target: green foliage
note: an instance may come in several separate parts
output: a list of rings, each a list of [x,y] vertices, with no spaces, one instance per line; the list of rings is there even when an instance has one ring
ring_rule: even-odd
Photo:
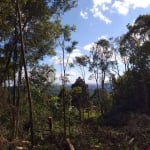
[[[129,71],[124,74],[123,76],[116,80],[115,80],[113,85],[114,87],[113,93],[113,97],[114,105],[120,108],[122,108],[122,111],[136,111],[134,110],[141,111],[145,111],[146,104],[145,104],[144,100],[145,94],[143,90],[142,78],[139,71],[136,71],[132,70],[134,71]],[[147,81],[149,81],[149,76],[150,76],[149,72],[145,73],[147,72],[144,73],[146,78],[144,79]],[[147,82],[146,86],[148,90],[147,93],[150,89],[149,88],[149,82]],[[150,102],[148,102],[148,106],[150,103]],[[120,109],[119,111],[121,111]]]
[[[85,80],[86,73],[85,70],[85,66],[86,68],[89,62],[89,57],[86,55],[82,56],[79,57],[77,55],[75,58],[75,64],[79,66],[81,73],[83,79]]]
[[[80,64],[78,65],[86,66],[89,61],[89,57],[85,55],[85,56],[78,57],[77,55],[76,59],[76,63]]]
[[[2,110],[2,119],[9,116],[9,118],[5,124],[10,134],[8,138],[12,139],[22,135],[24,139],[29,137],[28,132],[30,128],[31,134],[31,141],[33,145],[33,143],[32,112],[31,96],[30,91],[30,87],[28,83],[28,77],[26,69],[31,70],[30,74],[31,84],[31,90],[33,101],[33,121],[35,124],[35,131],[36,133],[39,129],[41,133],[45,129],[47,129],[47,118],[50,114],[54,113],[54,110],[50,111],[48,107],[49,94],[48,91],[51,85],[55,78],[54,75],[54,68],[47,66],[43,66],[37,65],[42,58],[46,55],[50,56],[55,54],[54,50],[57,45],[56,41],[62,33],[62,24],[60,20],[62,14],[72,8],[76,6],[76,0],[68,1],[70,0],[64,1],[30,0],[15,1],[9,0],[2,0],[0,3],[0,81],[1,86],[7,89],[12,85],[11,90],[7,94],[5,99],[3,100],[8,108],[8,115],[7,111],[3,114]],[[74,30],[74,28],[68,26],[65,32],[70,36],[70,30],[68,29]],[[28,89],[26,89],[24,80],[24,76],[26,77],[26,81]],[[27,105],[27,96],[29,101],[29,105]],[[72,45],[73,47],[76,45],[73,41]],[[25,75],[22,73],[25,69]],[[28,96],[25,94],[28,90]],[[25,132],[23,128],[27,128]],[[55,106],[55,103],[50,104]],[[22,69],[24,64],[24,70]],[[30,114],[30,117],[27,116]]]
[[[108,70],[110,63],[109,58],[111,58],[112,54],[112,53],[109,48],[110,46],[108,41],[104,39],[102,39],[97,42],[96,43],[95,47],[93,47],[93,49],[91,51],[92,62],[90,64],[90,69],[89,67],[90,71],[96,72],[93,70],[97,70],[97,67],[99,71],[104,71]]]
[[[126,57],[126,58],[128,62],[126,63],[130,64],[131,67],[130,68],[141,69],[141,70],[144,69],[149,68],[149,54],[150,56],[149,50],[150,44],[149,39],[150,39],[149,35],[149,31],[150,29],[149,24],[150,16],[148,15],[143,15],[141,16],[140,16],[136,19],[134,24],[133,25],[129,25],[128,28],[129,31],[122,37],[120,44],[120,52],[121,56]],[[127,68],[129,69],[129,67]]]
[[[60,35],[63,31],[62,30],[61,20],[60,22],[59,15],[63,12],[65,12],[71,8],[76,6],[76,2],[75,0],[69,1],[54,1],[50,2],[45,0],[36,1],[38,0],[31,1],[25,0],[26,1],[19,2],[21,17],[22,28],[25,48],[26,54],[27,63],[31,65],[31,64],[38,63],[38,60],[42,59],[46,55],[54,55],[55,53],[56,40]],[[1,41],[7,45],[7,43],[11,43],[11,49],[14,49],[14,46],[18,44],[18,46],[16,46],[18,53],[18,57],[20,57],[20,40],[16,38],[19,36],[19,26],[17,22],[16,8],[16,4],[9,0],[6,1],[2,1],[1,4],[0,9],[1,13],[0,18],[1,22],[0,23],[0,37]],[[74,27],[72,27],[66,26],[65,30],[67,35],[70,35],[69,30],[74,30]],[[54,17],[57,13],[58,17]],[[17,60],[19,64],[19,59],[17,59]]]
[[[87,107],[89,102],[88,103],[89,99],[88,85],[86,85],[84,80],[79,77],[79,79],[78,77],[74,84],[73,83],[71,87],[72,89],[72,105],[78,108],[78,109],[85,108]]]
[[[149,112],[149,108],[150,104],[149,97],[150,85],[149,87],[150,75],[150,60],[149,62],[150,53],[149,48],[150,50],[149,33],[149,24],[150,16],[148,15],[144,15],[138,17],[135,22],[134,25],[130,26],[128,24],[128,30],[129,30],[124,36],[121,41],[120,46],[120,52],[122,56],[122,57],[126,57],[126,63],[128,63],[128,71],[126,71],[122,77],[120,77],[116,80],[114,80],[114,88],[113,92],[114,100],[114,105],[116,105],[122,109],[128,111],[145,111]]]
[[[30,72],[30,74],[31,84],[33,88],[37,88],[42,91],[43,89],[44,91],[49,90],[45,88],[49,88],[53,83],[55,79],[55,68],[54,70],[53,66],[43,65],[37,65],[35,66],[34,66]]]
[[[55,120],[62,118],[61,117],[62,107],[60,103],[59,102],[59,97],[57,96],[50,96],[49,100],[48,101],[48,106],[50,111],[53,118],[55,118]]]
[[[101,109],[97,107],[101,107],[101,104],[105,109],[105,113],[109,112],[111,110],[112,106],[112,93],[107,91],[103,91],[102,89],[95,89],[91,97],[91,100],[94,106],[96,106],[98,110]],[[100,99],[98,99],[99,96]],[[104,98],[104,102],[103,100]]]
[[[16,10],[17,1],[7,0],[1,0],[0,11],[0,75],[1,79],[0,96],[0,135],[11,140],[17,136],[23,139],[29,139],[29,131],[31,128],[31,120],[28,115],[27,90],[25,86],[22,71],[23,61],[22,63],[21,45],[18,14],[20,13],[25,52],[25,55],[30,72],[31,91],[33,107],[33,119],[35,135],[40,145],[38,145],[40,149],[56,148],[61,149],[63,144],[62,132],[63,122],[65,127],[65,132],[72,138],[77,149],[105,149],[105,147],[109,149],[138,149],[147,148],[149,143],[142,143],[144,139],[149,138],[149,126],[147,126],[140,131],[138,124],[140,124],[141,120],[145,123],[149,124],[149,117],[142,116],[144,122],[140,117],[137,121],[134,117],[135,112],[143,112],[149,114],[150,110],[150,34],[150,15],[143,15],[138,17],[133,25],[128,25],[128,31],[120,40],[120,53],[125,63],[126,69],[123,75],[116,78],[112,77],[113,90],[108,93],[105,89],[105,80],[107,75],[110,75],[111,67],[114,63],[111,59],[112,54],[110,41],[103,39],[96,42],[91,52],[91,60],[88,56],[76,57],[76,62],[81,69],[83,80],[79,77],[71,87],[69,91],[65,86],[67,77],[66,70],[69,64],[69,56],[65,63],[66,54],[70,54],[75,49],[78,42],[71,40],[71,32],[75,32],[75,26],[62,25],[60,17],[63,13],[76,6],[77,0],[57,0],[52,1],[42,0],[25,0],[19,1],[19,7],[20,11]],[[39,65],[39,61],[46,55],[55,55],[54,49],[59,45],[63,52],[63,67],[62,88],[58,96],[53,95],[49,92],[55,79],[55,70],[52,66],[44,65]],[[121,131],[122,132],[98,126],[97,121],[97,114],[92,104],[98,106],[104,112],[104,116],[101,121],[109,125],[117,126],[118,124],[122,125],[135,124],[129,132],[127,127]],[[88,87],[84,80],[85,74],[84,68],[89,62],[89,70],[93,73],[97,83],[97,88],[91,97],[93,101],[90,101]],[[52,117],[54,121],[53,126],[53,130],[50,135],[47,117]],[[99,89],[99,81],[101,84],[102,89]],[[132,129],[138,129],[134,134]],[[146,138],[138,139],[141,135]],[[17,127],[18,133],[14,136]],[[5,139],[0,137],[0,142]],[[58,147],[56,145],[61,141]],[[82,115],[85,119],[82,120]],[[135,119],[134,122],[130,120]]]
[[[76,50],[76,45],[79,43],[76,41],[72,41],[70,46],[66,47],[66,51],[70,54],[75,48]]]

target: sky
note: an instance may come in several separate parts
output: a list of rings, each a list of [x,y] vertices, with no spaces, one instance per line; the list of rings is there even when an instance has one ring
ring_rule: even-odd
[[[71,63],[76,56],[81,56],[86,54],[88,55],[90,50],[91,44],[97,41],[102,38],[118,37],[126,33],[127,32],[127,28],[126,27],[128,23],[133,24],[136,18],[140,15],[146,14],[150,14],[150,0],[78,0],[78,6],[65,13],[66,14],[62,17],[62,21],[64,25],[66,24],[71,25],[75,25],[77,29],[76,30],[71,36],[72,40],[78,41],[78,43],[77,47],[70,56]],[[60,47],[56,48],[57,56],[51,57],[52,58],[47,57],[44,59],[44,63],[46,63],[50,65],[53,64],[53,65],[56,69],[56,76],[57,80],[56,81],[57,83],[61,83],[60,79],[61,71],[60,58],[61,60],[62,54]],[[67,74],[69,74],[68,78],[69,76],[70,83],[74,83],[77,78],[81,75],[80,71],[78,67],[73,67],[75,68],[67,68]],[[94,78],[93,80],[89,80],[90,73],[89,73],[87,68],[86,76],[86,80],[85,78],[86,83],[95,83]],[[121,63],[120,66],[122,66]]]

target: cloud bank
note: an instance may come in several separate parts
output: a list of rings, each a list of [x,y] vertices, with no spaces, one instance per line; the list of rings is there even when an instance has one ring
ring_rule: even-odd
[[[84,19],[88,19],[88,13],[91,13],[93,17],[98,19],[106,23],[107,24],[111,24],[112,22],[112,20],[105,14],[109,14],[108,15],[113,13],[117,13],[117,14],[125,16],[128,15],[131,10],[134,10],[138,8],[146,8],[150,7],[150,0],[92,0],[92,7],[91,7],[89,12],[80,11],[80,16]]]

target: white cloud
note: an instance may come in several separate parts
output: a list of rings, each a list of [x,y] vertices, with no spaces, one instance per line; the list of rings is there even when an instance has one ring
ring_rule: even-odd
[[[150,6],[150,0],[127,0],[121,1],[117,0],[113,2],[115,3],[112,4],[112,8],[115,8],[118,13],[122,15],[127,15],[128,14],[130,9],[142,8],[146,8]]]
[[[81,51],[79,50],[81,49],[74,49],[72,53],[71,52],[71,56],[75,56],[73,57],[78,56],[82,55]]]
[[[97,40],[104,39],[108,40],[108,36],[107,35],[103,35],[97,38],[99,39]]]
[[[93,0],[94,7],[101,6],[104,4],[110,4],[111,2],[111,0]]]
[[[72,53],[71,54],[67,54],[65,59],[64,61],[66,64],[68,60],[68,63],[73,63],[74,60],[76,56],[82,56],[83,55],[79,49],[74,49]],[[61,54],[53,57],[52,58],[51,60],[53,64],[58,65],[62,63],[62,59]]]
[[[118,13],[123,15],[127,15],[129,11],[129,4],[128,4],[124,2],[119,1],[115,1],[112,6],[114,8],[118,11]]]
[[[133,7],[132,8],[136,9],[137,8],[146,8],[150,6],[150,0],[124,0],[124,4],[125,3],[129,5]]]
[[[84,11],[81,10],[80,12],[80,16],[84,19],[88,19],[88,13]]]
[[[137,8],[146,8],[150,7],[150,0],[112,0],[114,1],[110,0],[92,0],[93,4],[92,8],[91,9],[92,14],[94,18],[98,18],[103,21],[107,24],[110,24],[112,22],[110,18],[107,17],[109,16],[105,16],[103,12],[106,12],[112,14],[110,13],[115,12],[121,15],[125,15],[124,16],[128,15],[130,10],[133,10]]]
[[[79,74],[76,70],[75,68],[73,68],[69,69],[66,73],[66,74],[69,80],[69,83],[74,83],[76,79],[79,75]],[[59,72],[56,73],[56,79],[58,80],[54,81],[57,83],[61,83],[61,73]]]
[[[92,43],[86,44],[83,48],[84,50],[91,51],[92,49],[95,45],[95,43],[93,41]],[[107,41],[108,37],[107,35],[101,35],[101,36],[97,38],[97,40],[104,39],[106,39]]]
[[[83,47],[85,49],[83,50],[87,50],[90,51],[94,45],[94,43],[90,43],[88,44]]]
[[[57,69],[56,76],[56,81],[54,82],[58,83],[61,83],[61,79],[60,81],[61,75],[61,70],[62,72],[61,68],[62,60],[62,55],[60,52],[59,55],[52,57],[52,61],[55,66],[56,64]],[[79,75],[79,72],[75,69],[77,68],[71,68],[67,67],[66,74],[68,74],[68,76],[70,83],[74,83],[76,79]],[[65,65],[67,63],[67,59],[69,58],[68,63],[73,63],[76,56],[81,56],[83,55],[80,50],[81,49],[74,49],[72,53],[69,55],[70,54],[66,54],[66,57],[64,61],[65,61]]]
[[[103,4],[102,6],[102,10],[105,11],[109,10],[109,8],[110,7],[106,6],[106,4]]]
[[[103,21],[107,24],[110,24],[111,22],[111,21],[108,17],[104,16],[105,15],[101,12],[104,11],[105,11],[109,9],[110,8],[106,5],[111,3],[111,0],[93,0],[93,6],[91,10],[91,11],[93,15],[93,17],[98,18]]]
[[[67,73],[69,76],[68,75],[69,81],[70,83],[74,83],[78,77],[82,77],[81,72],[76,68],[72,68],[68,70]],[[86,83],[90,84],[91,82],[92,84],[96,82],[95,81],[94,79],[92,80],[87,79],[89,78],[90,74],[88,71],[89,70],[87,70],[85,78]]]
[[[111,20],[105,16],[103,14],[99,9],[98,7],[93,7],[91,10],[92,14],[93,12],[93,17],[98,18],[103,21],[107,24],[110,24],[111,22]]]
[[[74,83],[75,81],[75,80],[78,76],[79,74],[75,68],[72,68],[68,70],[67,75],[68,73],[71,81],[72,78]]]
[[[61,59],[58,55],[53,57],[52,56],[51,60],[53,63],[53,64],[57,65],[55,64],[60,64],[61,63]]]
[[[70,54],[69,58],[69,62],[73,63],[75,58],[75,57],[80,56],[82,56],[83,55],[79,49],[77,49],[73,50],[74,51]]]

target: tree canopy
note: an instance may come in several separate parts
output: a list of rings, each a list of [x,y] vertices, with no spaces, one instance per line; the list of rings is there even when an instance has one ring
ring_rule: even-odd
[[[21,0],[1,0],[0,5],[0,121],[0,148],[2,142],[2,149],[16,149],[25,143],[29,145],[24,148],[35,149],[67,149],[66,145],[73,146],[68,138],[71,138],[77,149],[105,149],[106,145],[116,149],[140,149],[142,142],[137,139],[141,136],[146,142],[143,149],[149,148],[150,98],[150,15],[140,15],[133,24],[128,24],[126,33],[120,37],[105,39],[100,39],[94,43],[89,55],[78,56],[70,63],[69,59],[78,42],[71,39],[71,33],[75,32],[76,26],[64,25],[62,22],[62,15],[77,5],[77,0]],[[56,48],[62,51],[61,73],[56,74],[56,68],[50,64],[42,64],[41,61],[45,56],[52,56],[57,55]],[[79,67],[82,77],[78,77],[71,86],[67,84],[69,74],[67,72],[70,66]],[[90,93],[89,91],[90,87],[86,82],[84,77],[90,73],[90,78],[94,78],[96,83]],[[61,76],[61,85],[54,85],[57,75]],[[144,128],[139,127],[140,121],[149,124]],[[137,115],[145,114],[138,121],[134,120]],[[125,70],[122,69],[122,64],[116,59],[121,57]],[[116,130],[110,126],[118,127],[119,125],[122,127]],[[133,124],[133,129],[128,128],[128,124]],[[118,143],[121,136],[124,143]],[[108,137],[112,138],[107,145]],[[113,144],[116,139],[118,145]],[[108,124],[110,128],[106,128]],[[123,125],[126,125],[124,129]]]

